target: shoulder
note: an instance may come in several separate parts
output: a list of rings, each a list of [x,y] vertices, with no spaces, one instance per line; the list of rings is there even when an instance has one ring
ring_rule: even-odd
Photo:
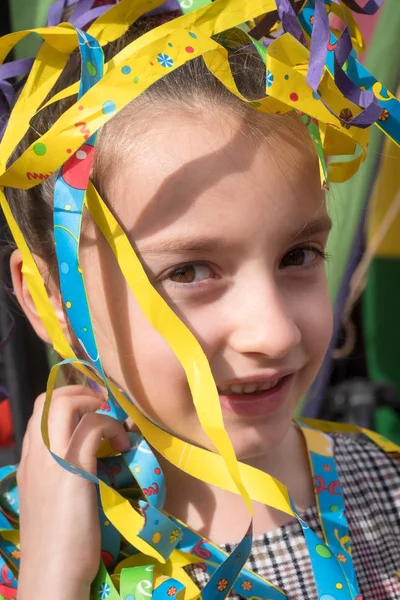
[[[346,503],[351,507],[365,513],[374,514],[376,519],[380,513],[384,519],[399,528],[400,524],[400,454],[390,453],[385,452],[371,441],[362,435],[330,434],[334,442],[334,451],[338,473]]]

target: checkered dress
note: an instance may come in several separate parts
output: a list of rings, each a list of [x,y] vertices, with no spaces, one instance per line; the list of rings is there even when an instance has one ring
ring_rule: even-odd
[[[332,434],[334,441],[335,457],[346,507],[346,512],[352,544],[352,555],[363,600],[400,600],[400,553],[400,456],[387,455],[372,443],[361,436],[354,437]],[[286,593],[288,600],[318,600],[307,549],[300,525],[296,521],[255,538],[247,567],[273,583]],[[314,505],[300,516],[322,538],[317,509]],[[209,579],[199,567],[191,566],[188,572],[201,589]],[[231,553],[236,545],[226,544],[223,549]],[[239,598],[232,594],[229,598]]]

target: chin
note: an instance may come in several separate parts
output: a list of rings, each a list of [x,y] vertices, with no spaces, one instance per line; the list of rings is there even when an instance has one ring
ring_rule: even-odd
[[[248,424],[240,427],[236,426],[234,427],[227,425],[227,431],[231,440],[237,459],[243,462],[250,462],[255,460],[261,458],[280,446],[284,441],[288,433],[290,427],[291,419],[286,419],[279,422],[256,424],[252,426]]]

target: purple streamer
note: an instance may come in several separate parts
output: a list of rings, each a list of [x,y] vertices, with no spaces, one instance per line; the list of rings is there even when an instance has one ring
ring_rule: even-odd
[[[0,65],[0,89],[9,105],[11,106],[15,98],[15,91],[13,85],[6,80],[17,77],[21,77],[28,74],[33,64],[33,59],[22,59],[11,62],[8,62]]]
[[[77,19],[81,17],[90,10],[92,9],[94,2],[94,0],[79,0],[76,4],[75,8],[73,12],[69,21],[72,23]]]
[[[367,90],[362,90],[351,81],[342,68],[345,62],[349,59],[352,50],[351,37],[347,27],[343,32],[338,41],[334,50],[334,77],[336,85],[345,96],[352,102],[364,109],[360,114],[347,121],[348,125],[363,128],[369,127],[377,120],[382,111],[378,101],[372,92]]]
[[[176,11],[181,10],[178,0],[167,0],[167,1],[157,8],[154,9],[148,13],[146,13],[150,16],[171,12],[175,12]]]
[[[96,19],[109,10],[110,6],[108,5],[104,5],[92,9],[82,14],[75,17],[75,13],[70,19],[69,22],[79,29],[83,29],[90,23]]]
[[[63,18],[63,13],[65,9],[71,6],[76,3],[76,0],[56,0],[58,1],[51,5],[49,9],[48,14],[47,26],[56,26],[62,22]]]
[[[4,80],[0,80],[0,90],[9,106],[11,106],[13,103],[15,95],[15,91],[14,86],[10,83]]]
[[[30,70],[34,61],[33,59],[28,58],[24,59],[16,60],[12,62],[8,62],[0,65],[0,80],[7,79],[14,77],[18,77],[24,74]]]
[[[314,22],[312,31],[309,64],[306,81],[315,92],[316,92],[321,81],[325,66],[329,39],[330,34],[328,13],[326,12],[324,0],[315,0]]]
[[[349,28],[346,27],[338,40],[334,49],[334,77],[335,83],[344,96],[353,103],[363,109],[361,113],[351,118],[345,120],[346,126],[356,126],[362,128],[366,128],[372,125],[378,118],[382,110],[372,91],[361,90],[347,75],[343,70],[343,66],[347,60],[351,60],[352,46]],[[314,92],[318,92],[318,87],[322,77],[325,65],[330,32],[328,15],[325,9],[325,0],[315,0],[314,23],[311,38],[311,46],[307,82]],[[336,115],[321,97],[324,106],[335,116],[344,122],[344,120],[340,115]]]
[[[296,14],[295,10],[289,0],[276,0],[276,4],[279,18],[282,22],[282,26],[285,32],[289,33],[296,39],[306,47],[306,42],[304,34]]]
[[[92,7],[96,0],[79,0],[77,3],[76,0],[59,0],[49,8],[47,26],[57,26],[62,22],[64,10],[69,7],[75,5],[75,7],[68,21],[76,27],[82,29],[83,29],[90,23],[111,8],[115,4],[111,3],[93,8]]]
[[[64,0],[58,0],[55,4],[51,5],[48,12],[47,26],[55,26],[59,24],[62,20],[62,16],[65,6]]]
[[[267,47],[276,39],[285,33],[282,27],[277,31],[271,34],[271,29],[279,19],[278,12],[277,10],[267,13],[260,21],[255,20],[256,25],[250,32],[250,36],[258,41],[261,41],[261,44]],[[294,0],[294,10],[297,16],[302,7],[303,0]]]

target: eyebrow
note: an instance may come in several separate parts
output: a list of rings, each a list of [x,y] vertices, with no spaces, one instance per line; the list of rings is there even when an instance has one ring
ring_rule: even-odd
[[[180,255],[178,254],[203,253],[229,249],[232,245],[232,240],[211,236],[204,236],[195,238],[193,235],[189,236],[180,235],[176,237],[167,237],[140,242],[138,242],[138,247],[141,253],[147,255],[159,255],[167,253]],[[294,241],[299,238],[303,238],[322,233],[329,232],[332,227],[332,221],[328,215],[321,215],[323,216],[307,221],[301,228],[297,228],[291,233],[289,232],[288,238]]]
[[[294,236],[294,240],[306,237],[323,233],[329,233],[332,228],[332,221],[330,217],[326,214],[314,219],[307,221]]]
[[[188,237],[182,236],[175,238],[161,238],[157,240],[140,243],[138,245],[140,252],[147,255],[152,254],[158,254],[169,253],[176,254],[208,252],[212,251],[225,249],[231,247],[231,240],[207,236],[195,238],[192,236]]]

